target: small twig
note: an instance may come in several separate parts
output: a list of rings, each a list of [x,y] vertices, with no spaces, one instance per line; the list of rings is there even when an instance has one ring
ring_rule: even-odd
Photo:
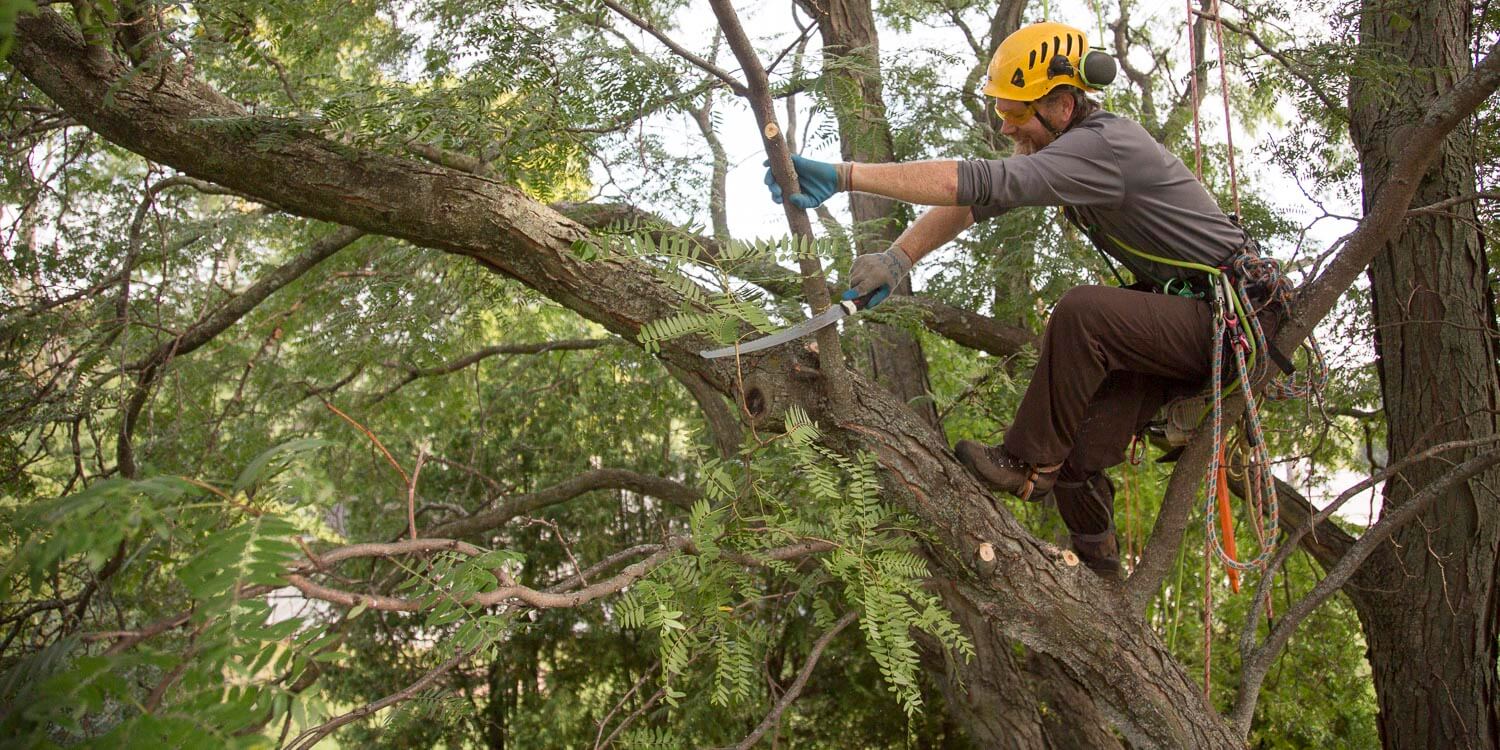
[[[745,84],[734,78],[732,74],[684,48],[648,21],[633,13],[615,0],[601,0],[602,4],[614,11],[655,38],[678,56],[725,82],[737,95],[744,96],[749,93]]]
[[[529,525],[543,525],[550,528],[562,549],[572,565],[577,579],[584,586],[588,585],[585,572],[575,556],[556,522],[540,519],[527,519]]]
[[[419,448],[419,452],[408,487],[408,513],[409,531],[411,539],[415,541],[418,537],[415,516],[415,503],[418,479],[427,456],[425,449]]]
[[[309,750],[324,738],[340,727],[370,715],[392,705],[408,700],[432,684],[440,677],[464,661],[480,647],[476,646],[452,657],[427,673],[405,688],[384,698],[338,716],[318,726],[305,731],[292,740],[291,745],[295,750]]]
[[[598,729],[594,746],[595,750],[599,750],[615,737],[620,730],[616,728],[606,739],[603,732],[610,720],[625,704],[652,676],[661,664],[659,660],[650,666],[643,675],[609,712],[598,722]],[[622,726],[629,721],[628,716],[626,722],[622,722]]]
[[[804,688],[824,649],[839,633],[858,618],[858,612],[851,611],[845,614],[822,636],[813,645],[799,673],[793,683],[781,696],[773,708],[749,736],[735,746],[736,750],[747,750],[755,745],[767,731],[778,724],[782,714],[786,709],[800,694]]]
[[[1463,203],[1481,200],[1500,200],[1500,192],[1491,191],[1474,193],[1451,197],[1435,203],[1424,206],[1409,209],[1406,215],[1411,216],[1442,213],[1447,208]]]
[[[401,476],[404,485],[411,486],[411,480],[408,474],[396,461],[392,455],[375,435],[368,429],[329,402],[325,402],[325,406],[364,434],[381,452],[389,463]]]

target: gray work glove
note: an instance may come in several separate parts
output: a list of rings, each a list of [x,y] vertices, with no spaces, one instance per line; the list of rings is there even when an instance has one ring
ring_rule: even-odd
[[[851,288],[847,298],[863,297],[873,292],[881,291],[866,306],[871,307],[883,300],[908,274],[912,264],[904,250],[898,245],[893,245],[882,253],[872,253],[858,256],[852,265],[849,278]]]

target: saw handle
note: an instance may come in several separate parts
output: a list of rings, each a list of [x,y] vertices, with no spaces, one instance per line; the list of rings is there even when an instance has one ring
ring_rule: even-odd
[[[863,310],[876,306],[890,295],[891,289],[890,285],[883,285],[863,296],[857,296],[857,289],[848,289],[842,296],[842,300],[852,300],[857,309]]]

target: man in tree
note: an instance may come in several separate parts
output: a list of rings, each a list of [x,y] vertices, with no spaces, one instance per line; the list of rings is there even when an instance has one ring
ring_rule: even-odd
[[[836,191],[859,190],[931,207],[884,252],[859,256],[851,269],[851,297],[897,284],[918,260],[974,224],[1021,206],[1056,205],[1102,252],[1130,270],[1136,280],[1127,287],[1078,286],[1060,297],[1044,330],[1038,366],[1003,442],[993,446],[962,440],[954,448],[960,460],[990,488],[1032,500],[1052,490],[1075,549],[1090,567],[1110,577],[1120,573],[1113,519],[1113,486],[1102,471],[1121,462],[1131,439],[1169,398],[1201,389],[1211,370],[1213,310],[1205,299],[1215,293],[1210,269],[1229,267],[1236,257],[1255,253],[1255,247],[1182,163],[1137,123],[1105,111],[1085,94],[1113,79],[1115,61],[1100,52],[1090,52],[1084,32],[1060,23],[1040,23],[1021,28],[1001,42],[990,63],[983,94],[994,98],[1003,133],[1015,141],[1015,155],[995,160],[831,164],[795,157],[801,191],[789,198],[795,206],[816,207]],[[781,190],[767,174],[774,201],[781,202]]]

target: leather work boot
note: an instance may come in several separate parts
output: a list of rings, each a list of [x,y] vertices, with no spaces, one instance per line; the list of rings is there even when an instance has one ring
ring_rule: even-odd
[[[1114,529],[1096,534],[1071,534],[1071,546],[1083,563],[1097,574],[1108,580],[1119,581],[1124,577],[1120,562],[1118,546]]]
[[[1023,500],[1039,499],[1049,491],[1056,482],[1062,463],[1042,467],[1027,463],[1006,452],[1002,446],[987,446],[976,441],[962,440],[955,447],[955,452],[960,461],[986,485],[992,489],[1012,494]]]

